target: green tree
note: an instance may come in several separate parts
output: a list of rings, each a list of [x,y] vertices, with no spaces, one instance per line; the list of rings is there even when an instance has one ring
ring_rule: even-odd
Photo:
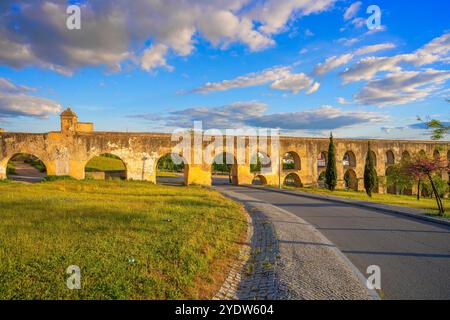
[[[369,141],[368,143],[368,150],[366,158],[365,168],[364,171],[364,185],[366,192],[369,197],[372,197],[372,193],[376,187],[378,178],[375,166],[375,161],[374,156],[371,150],[371,146]]]
[[[386,175],[386,181],[387,187],[395,187],[397,193],[404,194],[405,190],[411,189],[414,184],[415,180],[413,176],[407,173],[405,169],[407,162],[403,160],[401,163],[393,164],[395,165],[390,166],[388,171]]]
[[[329,144],[328,153],[327,165],[325,175],[325,183],[327,187],[330,191],[334,191],[336,187],[337,183],[337,171],[336,167],[335,150],[332,132],[330,135],[330,140]]]
[[[442,123],[440,120],[432,119],[426,122],[428,129],[431,129],[431,139],[434,140],[440,140],[444,139],[446,135],[450,134],[450,125]],[[445,101],[450,102],[450,98]],[[419,121],[422,121],[421,118],[418,118]]]

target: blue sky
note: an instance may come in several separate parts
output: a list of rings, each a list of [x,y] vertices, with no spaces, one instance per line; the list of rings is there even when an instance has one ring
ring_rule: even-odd
[[[417,117],[434,117],[449,122],[450,103],[444,101],[450,97],[450,2],[440,0],[431,0],[423,3],[406,1],[263,0],[159,1],[150,0],[76,1],[81,7],[81,30],[68,30],[66,26],[68,1],[4,1],[0,5],[0,126],[10,131],[43,132],[58,129],[60,111],[69,106],[77,112],[80,120],[94,122],[98,131],[170,131],[176,127],[192,126],[193,121],[202,120],[205,128],[251,127],[280,127],[284,134],[303,136],[327,136],[331,130],[339,137],[401,139],[427,139],[426,131],[417,129]],[[374,4],[382,8],[381,28],[375,31],[366,28],[367,7]]]

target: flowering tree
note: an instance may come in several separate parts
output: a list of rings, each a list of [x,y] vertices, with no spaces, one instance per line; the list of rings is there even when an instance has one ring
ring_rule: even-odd
[[[445,170],[449,170],[449,166],[440,160],[435,158],[430,160],[427,156],[419,155],[409,162],[405,164],[405,168],[407,172],[418,179],[424,178],[428,178],[430,184],[437,203],[439,212],[441,215],[444,214],[445,210],[443,206],[442,200],[434,182],[433,177],[436,173],[441,173]]]

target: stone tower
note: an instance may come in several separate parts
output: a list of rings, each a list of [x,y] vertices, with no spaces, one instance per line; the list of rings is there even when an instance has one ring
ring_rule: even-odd
[[[72,108],[69,108],[62,112],[60,116],[61,120],[61,132],[64,133],[75,133],[77,128],[78,118],[76,114],[70,109]]]

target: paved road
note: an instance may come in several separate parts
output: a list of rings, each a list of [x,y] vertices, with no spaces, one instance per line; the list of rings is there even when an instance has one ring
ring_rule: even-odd
[[[32,166],[28,164],[21,162],[14,162],[15,168],[15,174],[13,175],[8,176],[9,179],[16,181],[27,182],[31,183],[38,182],[42,181],[46,176],[46,173],[43,173],[38,170]]]
[[[450,228],[397,215],[388,214],[344,204],[279,193],[271,191],[232,186],[218,186],[218,188],[226,188],[269,203],[295,214],[313,225],[338,247],[364,275],[368,266],[377,265],[381,267],[382,288],[380,295],[385,299],[450,299]]]

